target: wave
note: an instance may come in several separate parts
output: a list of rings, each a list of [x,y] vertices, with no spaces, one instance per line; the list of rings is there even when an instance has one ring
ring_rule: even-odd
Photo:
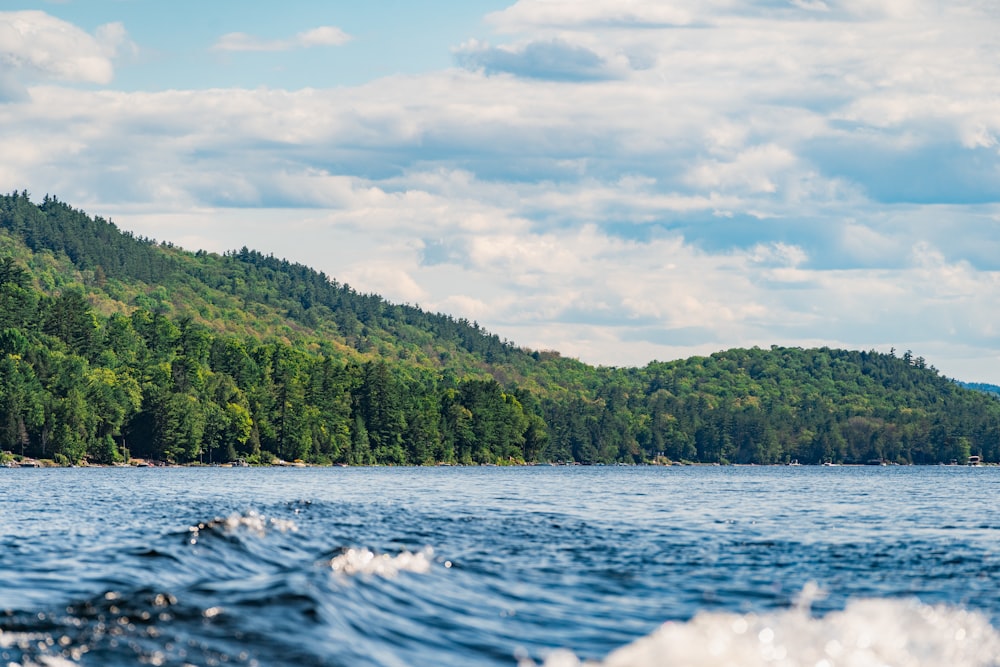
[[[190,537],[190,544],[196,544],[203,531],[220,531],[225,534],[230,535],[242,529],[261,537],[267,534],[271,530],[276,530],[283,533],[298,531],[298,525],[292,520],[267,517],[252,510],[243,514],[234,513],[224,518],[216,518],[209,521],[190,526],[188,530]]]
[[[11,569],[23,562],[27,575],[0,580],[17,607],[0,613],[0,665],[115,667],[149,664],[171,667],[214,664],[326,666],[555,667],[1000,667],[1000,624],[985,601],[994,589],[969,586],[971,572],[992,572],[996,562],[992,552],[942,548],[934,542],[915,542],[886,565],[882,545],[825,545],[819,556],[834,554],[837,569],[820,570],[826,580],[847,571],[822,605],[811,605],[819,591],[808,586],[791,609],[787,592],[815,573],[784,572],[784,593],[761,581],[755,558],[778,564],[811,556],[806,548],[753,532],[710,544],[709,548],[730,548],[736,556],[707,568],[689,534],[658,533],[658,541],[644,541],[641,529],[608,530],[558,514],[498,515],[466,521],[464,516],[391,512],[384,506],[302,501],[237,506],[229,501],[211,507],[193,506],[133,534],[124,532],[91,546],[83,539],[41,552],[45,559],[10,558]],[[905,587],[921,576],[924,583],[948,561],[967,559],[935,587]],[[880,563],[899,583],[880,589],[868,563]],[[724,581],[743,587],[726,598]],[[896,598],[917,589],[923,601]],[[72,550],[83,554],[75,561],[62,554]]]
[[[279,665],[364,664],[364,655],[383,651],[377,628],[385,624],[398,640],[405,632],[395,619],[413,591],[401,580],[451,568],[449,562],[435,558],[433,548],[376,540],[365,546],[351,544],[350,529],[339,530],[323,506],[297,504],[217,514],[215,518],[183,522],[153,536],[139,534],[128,549],[112,542],[91,552],[92,568],[75,573],[93,575],[67,598],[0,612],[0,665],[60,667],[71,665],[111,667],[139,664],[171,666],[220,664]],[[424,632],[414,632],[409,642],[416,645]],[[331,635],[350,639],[344,642],[331,641]],[[323,530],[315,530],[319,514]]]
[[[1000,667],[1000,634],[982,614],[956,607],[927,605],[915,600],[865,599],[851,602],[843,610],[814,618],[804,606],[773,614],[703,613],[686,622],[668,622],[652,633],[610,654],[601,662],[582,661],[569,650],[554,651],[545,658],[544,667],[658,667],[682,665],[686,667],[848,667],[894,666],[905,667]],[[522,657],[518,667],[532,667],[537,663]]]
[[[452,568],[429,548],[388,554],[357,546],[291,571],[241,580],[206,581],[168,593],[161,587],[103,594],[56,610],[15,614],[0,619],[0,664],[62,666],[77,665],[123,666],[135,664],[172,665],[242,664],[247,665],[501,665],[538,667],[532,658],[543,659],[543,667],[1000,667],[1000,634],[983,614],[960,607],[926,604],[916,600],[872,598],[851,601],[844,609],[814,616],[809,607],[817,591],[807,587],[796,607],[771,613],[704,612],[687,621],[673,621],[595,661],[585,661],[566,649],[546,654],[542,646],[552,646],[544,614],[521,620],[520,614],[491,622],[458,593],[471,582],[469,570]],[[507,652],[517,635],[532,652]],[[578,616],[565,622],[579,626],[587,620]],[[499,601],[486,597],[484,607]]]
[[[396,615],[413,591],[393,580],[405,573],[425,575],[437,564],[430,548],[391,555],[364,548],[344,548],[336,557],[296,564],[283,571],[242,577],[233,572],[227,579],[209,575],[187,586],[174,586],[169,593],[161,586],[108,592],[57,609],[0,613],[0,665],[63,667],[70,665],[120,666],[138,664],[165,665],[273,665],[380,664],[369,657],[387,650],[378,634],[384,626],[397,642],[406,636],[405,619]],[[245,521],[244,516],[199,528],[202,535],[233,530],[239,533],[271,529],[270,522]],[[416,646],[429,629],[422,620],[412,621],[419,629],[405,640]],[[330,635],[342,637],[343,642],[331,642]]]
[[[415,553],[406,551],[393,556],[386,554],[377,554],[366,548],[357,549],[353,548],[347,549],[340,555],[332,559],[329,565],[334,572],[350,575],[375,575],[387,578],[393,578],[401,572],[424,574],[430,570],[433,557],[433,549],[429,547]],[[445,567],[450,567],[450,562],[445,562]]]

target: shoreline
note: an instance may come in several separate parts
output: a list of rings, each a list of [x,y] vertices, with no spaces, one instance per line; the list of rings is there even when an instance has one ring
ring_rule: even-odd
[[[15,458],[0,463],[0,468],[194,468],[422,468],[445,467],[481,468],[578,467],[715,467],[768,468],[795,467],[812,468],[844,467],[857,468],[899,467],[958,467],[962,468],[985,467],[998,467],[1000,463],[982,462],[961,464],[956,462],[919,464],[877,463],[783,463],[765,464],[682,462],[608,463],[552,462],[506,463],[502,464],[486,463],[474,463],[470,464],[441,462],[421,465],[368,464],[354,465],[343,463],[310,463],[302,461],[291,461],[276,460],[269,463],[250,463],[243,461],[216,463],[178,463],[132,459],[129,463],[119,462],[108,464],[93,463],[63,464],[50,459],[34,459],[25,457],[19,460]]]

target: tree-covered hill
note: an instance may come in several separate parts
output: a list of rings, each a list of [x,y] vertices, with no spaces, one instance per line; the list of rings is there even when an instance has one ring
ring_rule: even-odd
[[[965,388],[983,392],[989,394],[995,398],[1000,399],[1000,386],[994,384],[984,383],[958,382],[959,385]]]
[[[362,294],[320,272],[246,248],[220,255],[186,250],[132,235],[47,196],[37,205],[23,192],[0,197],[0,451],[67,461],[117,461],[128,455],[181,462],[279,458],[356,464],[503,463],[526,461],[643,462],[658,460],[747,463],[818,462],[963,462],[972,453],[1000,461],[1000,401],[943,378],[919,356],[823,349],[782,348],[739,350],[631,369],[595,368],[553,353],[525,350],[467,321]]]
[[[258,339],[277,337],[296,341],[313,335],[337,346],[345,355],[408,361],[424,366],[451,369],[461,373],[489,373],[504,382],[567,384],[583,365],[555,354],[531,353],[485,330],[476,323],[442,314],[430,314],[410,305],[391,304],[377,295],[360,293],[317,270],[245,248],[220,255],[203,251],[188,253],[165,241],[160,243],[119,230],[111,221],[93,218],[48,195],[36,206],[25,192],[0,197],[0,230],[6,230],[17,243],[23,243],[36,257],[28,259],[35,284],[50,294],[68,282],[79,283],[99,313],[126,312],[138,307],[176,319],[186,317],[213,330]]]

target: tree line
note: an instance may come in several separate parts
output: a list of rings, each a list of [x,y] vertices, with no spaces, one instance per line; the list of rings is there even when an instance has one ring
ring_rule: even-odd
[[[687,461],[712,463],[865,462],[929,463],[963,461],[972,453],[1000,462],[1000,402],[948,380],[913,353],[787,348],[733,350],[640,368],[594,368],[555,353],[525,350],[486,331],[477,324],[360,294],[324,274],[246,248],[223,255],[194,253],[131,235],[48,197],[36,206],[25,192],[0,197],[0,448],[20,455],[68,461],[109,462],[132,456],[179,462],[282,459],[354,464],[504,463],[540,461],[613,462]]]
[[[71,462],[88,461],[108,463],[131,456],[178,462],[222,462],[238,458],[267,462],[275,458],[326,463],[370,464],[493,463],[521,462],[544,447],[545,431],[537,415],[526,413],[517,397],[491,378],[456,378],[431,370],[374,360],[346,360],[281,341],[252,341],[216,334],[187,318],[176,322],[165,316],[142,309],[101,319],[91,310],[81,289],[67,289],[55,298],[40,297],[28,287],[27,273],[7,259],[0,261],[0,441],[12,453]]]

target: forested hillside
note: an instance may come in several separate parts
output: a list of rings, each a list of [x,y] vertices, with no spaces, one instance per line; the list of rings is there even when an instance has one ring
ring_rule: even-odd
[[[527,461],[644,462],[658,460],[749,463],[889,462],[962,462],[972,453],[1000,461],[1000,400],[958,386],[911,354],[788,348],[738,350],[633,369],[594,368],[555,353],[525,350],[467,321],[362,294],[320,272],[245,248],[222,255],[189,251],[132,235],[47,196],[37,205],[23,192],[0,197],[0,448],[15,454],[66,461],[113,462],[130,455],[176,462],[280,459],[353,464],[506,463]]]
[[[987,393],[1000,400],[1000,386],[986,383],[979,383],[959,382],[957,383],[965,388]]]

